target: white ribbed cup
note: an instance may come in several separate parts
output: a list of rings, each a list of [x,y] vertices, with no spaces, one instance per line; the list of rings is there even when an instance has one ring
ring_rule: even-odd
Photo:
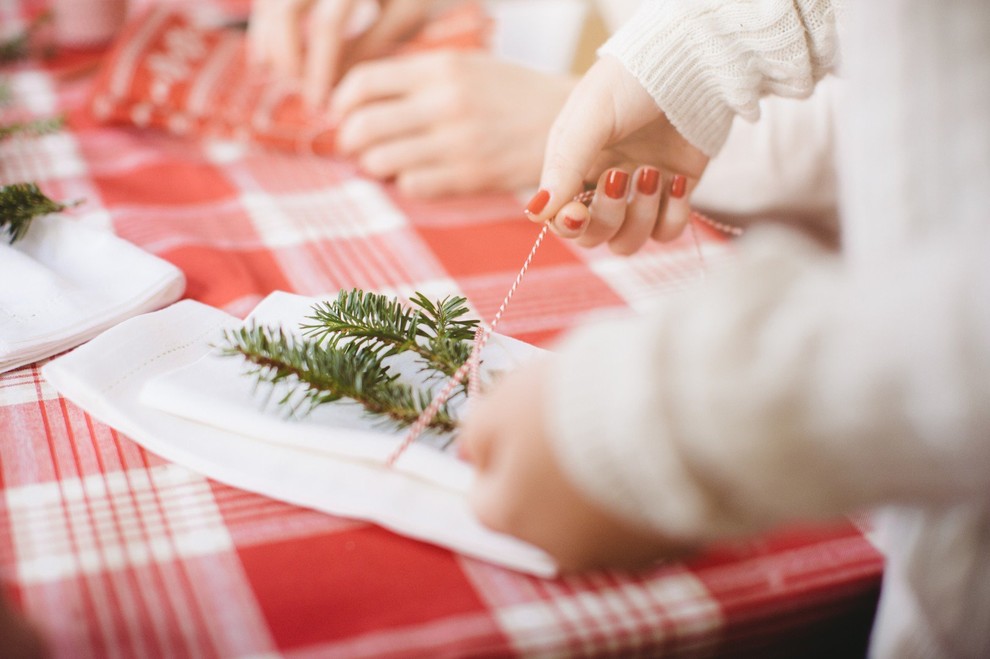
[[[58,45],[69,47],[95,47],[107,44],[114,38],[125,21],[127,12],[127,0],[54,0],[52,4],[54,36]]]

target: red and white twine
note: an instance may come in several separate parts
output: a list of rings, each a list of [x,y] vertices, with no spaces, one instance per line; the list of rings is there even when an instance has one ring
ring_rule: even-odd
[[[476,396],[479,392],[479,369],[481,353],[501,319],[509,303],[522,281],[550,228],[548,221],[542,228],[517,276],[503,300],[497,312],[488,326],[480,325],[475,334],[473,349],[469,357],[458,369],[443,388],[434,398],[430,405],[424,410],[410,429],[403,441],[387,459],[386,466],[391,467],[408,448],[426,429],[453,393],[455,388],[463,382],[465,376],[469,376],[469,398]]]
[[[410,428],[405,438],[393,451],[386,460],[386,467],[391,468],[408,448],[421,436],[465,377],[469,377],[468,398],[474,398],[478,395],[480,384],[479,370],[481,353],[493,334],[511,300],[526,274],[537,252],[547,235],[550,228],[550,220],[543,225],[521,268],[488,327],[480,325],[475,334],[473,348],[467,360],[461,365]],[[692,210],[690,218],[690,230],[696,252],[704,273],[707,269],[700,242],[695,229],[695,223],[705,224],[725,234],[736,236],[743,232],[740,228],[719,222]],[[594,190],[588,190],[576,196],[574,200],[589,206],[593,198]]]

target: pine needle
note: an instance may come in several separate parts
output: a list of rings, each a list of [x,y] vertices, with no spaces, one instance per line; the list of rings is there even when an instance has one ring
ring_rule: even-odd
[[[35,183],[17,183],[0,187],[0,230],[8,233],[11,244],[24,237],[28,231],[33,220],[37,217],[66,210],[67,206],[48,198]]]
[[[385,418],[398,427],[410,426],[432,402],[435,393],[429,388],[417,388],[400,381],[385,363],[386,359],[404,353],[412,354],[424,369],[438,377],[453,374],[470,355],[479,321],[465,318],[468,311],[466,298],[454,296],[433,302],[418,292],[411,298],[412,308],[404,306],[398,299],[354,289],[340,292],[336,299],[315,305],[307,323],[300,326],[305,336],[297,337],[276,328],[253,326],[225,333],[221,355],[242,357],[248,365],[247,375],[254,377],[257,384],[272,386],[282,383],[288,385],[288,391],[277,404],[293,414],[304,415],[321,405],[347,399],[361,404],[369,414]],[[447,433],[457,426],[445,404],[429,427],[434,430]],[[457,395],[467,395],[467,386],[462,386]]]
[[[41,27],[51,20],[51,12],[45,12],[30,22],[26,29],[21,33],[0,42],[0,65],[14,63],[30,57],[34,51],[34,38]]]
[[[295,415],[304,415],[321,405],[347,399],[360,403],[369,414],[388,419],[397,427],[410,426],[432,401],[432,391],[418,390],[398,380],[376,353],[354,342],[332,344],[326,347],[310,339],[295,337],[278,328],[254,326],[225,332],[221,355],[242,357],[249,365],[248,375],[255,377],[258,383],[272,385],[287,383],[292,388],[277,404]],[[445,405],[430,427],[441,432],[450,432],[457,425]]]
[[[0,142],[15,136],[35,137],[39,137],[55,133],[61,130],[64,126],[65,121],[64,117],[55,117],[53,118],[45,118],[21,122],[17,122],[5,125],[0,125]]]
[[[396,299],[355,289],[351,291],[341,291],[335,301],[317,304],[309,318],[313,323],[301,326],[307,335],[329,346],[344,339],[373,351],[382,358],[408,351],[417,354],[425,368],[450,377],[470,355],[472,338],[480,321],[462,319],[469,312],[464,297],[449,297],[433,302],[420,293],[415,293],[410,300],[416,308],[408,309]]]

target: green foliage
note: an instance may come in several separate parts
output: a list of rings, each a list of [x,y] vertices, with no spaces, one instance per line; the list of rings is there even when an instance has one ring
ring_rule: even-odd
[[[4,41],[0,42],[0,64],[9,64],[24,59],[29,55],[30,49],[30,32],[26,31],[22,33]]]
[[[397,299],[356,289],[341,292],[336,299],[315,305],[309,323],[302,325],[305,337],[294,337],[277,328],[249,327],[225,334],[221,355],[242,357],[250,366],[247,373],[263,384],[287,383],[292,386],[278,404],[294,414],[306,414],[316,407],[345,398],[360,403],[368,413],[388,419],[399,428],[412,424],[435,397],[432,390],[415,388],[401,381],[384,362],[388,358],[411,352],[424,370],[438,377],[452,375],[469,357],[479,321],[463,317],[469,312],[464,297],[448,297],[434,302],[417,292],[411,299],[414,308],[407,308]],[[456,424],[445,404],[429,427],[440,432],[452,431]],[[466,395],[466,386],[458,394]]]
[[[54,201],[48,197],[33,183],[17,183],[0,187],[0,231],[7,231],[11,244],[24,237],[29,229],[34,218],[48,214],[60,212],[66,209],[66,205]]]
[[[479,321],[463,319],[468,312],[466,299],[456,296],[433,302],[420,293],[415,293],[410,300],[415,308],[409,310],[397,300],[383,295],[354,290],[340,292],[336,300],[319,304],[314,307],[313,324],[303,325],[306,334],[331,347],[345,338],[373,352],[383,358],[410,350],[417,354],[427,369],[451,376],[470,354],[472,340]]]
[[[35,183],[16,183],[0,187],[0,233],[6,232],[11,244],[24,237],[28,231],[33,220],[37,217],[66,210],[68,205],[54,201],[45,195]],[[15,136],[38,137],[56,132],[64,128],[64,117],[56,117],[14,122],[9,124],[0,124],[0,143]],[[0,64],[27,55],[26,50],[33,32],[46,19],[42,18],[35,21],[24,34],[13,40],[0,44]],[[8,105],[13,101],[13,93],[8,82],[0,78],[0,107]]]
[[[38,137],[51,134],[60,131],[64,126],[64,117],[53,117],[13,123],[5,125],[0,125],[0,142],[15,136]]]
[[[34,42],[36,33],[52,18],[47,11],[32,21],[23,32],[0,42],[0,65],[13,63],[28,58],[35,52],[36,46]]]

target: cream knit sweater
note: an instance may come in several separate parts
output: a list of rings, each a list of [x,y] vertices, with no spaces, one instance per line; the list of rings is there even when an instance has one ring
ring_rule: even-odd
[[[820,518],[887,505],[888,567],[872,653],[884,657],[990,656],[990,304],[990,4],[979,0],[863,0],[843,12],[843,72],[850,97],[840,122],[843,253],[830,255],[782,230],[754,230],[742,242],[737,264],[702,287],[661,301],[655,312],[644,318],[585,327],[565,341],[551,377],[546,421],[559,459],[574,482],[592,499],[629,520],[683,539],[704,541],[757,532],[797,518]],[[686,137],[710,154],[719,151],[734,115],[757,118],[760,98],[768,93],[805,95],[838,61],[835,3],[819,0],[656,0],[645,2],[636,17],[602,49],[635,75]]]

